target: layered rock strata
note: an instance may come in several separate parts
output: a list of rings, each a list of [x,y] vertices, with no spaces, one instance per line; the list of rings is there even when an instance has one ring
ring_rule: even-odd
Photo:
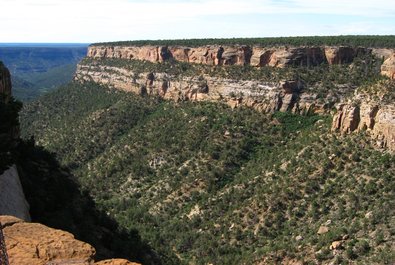
[[[297,66],[315,66],[323,63],[336,64],[351,63],[357,56],[370,53],[381,59],[387,59],[395,53],[395,49],[354,47],[339,46],[333,47],[266,47],[242,45],[232,46],[209,45],[198,47],[168,46],[123,46],[93,45],[88,48],[87,56],[93,58],[113,58],[143,60],[154,62],[161,62],[171,60],[182,62],[194,63],[212,65],[249,65],[257,67],[268,66],[276,67]]]
[[[106,66],[98,64],[94,65],[89,64],[87,65],[80,64],[77,68],[75,79],[80,82],[91,81],[118,89],[142,95],[157,95],[166,99],[177,101],[183,101],[187,100],[198,101],[206,100],[226,103],[233,108],[240,106],[247,106],[266,113],[276,111],[291,111],[295,113],[321,113],[333,106],[334,102],[329,99],[324,103],[320,103],[317,99],[317,94],[303,92],[303,84],[299,82],[291,80],[278,83],[272,83],[253,80],[236,80],[203,75],[192,77],[176,77],[166,73],[137,73],[127,69],[119,67]]]
[[[66,265],[70,264],[77,265],[138,265],[137,263],[133,263],[126,260],[120,259],[107,260],[94,263],[95,249],[90,245],[84,242],[75,239],[73,235],[67,232],[61,230],[53,229],[38,223],[27,223],[13,216],[0,216],[0,222],[3,226],[3,231],[10,265],[11,264],[26,265]]]
[[[329,94],[321,98],[310,89],[304,89],[302,84],[292,80],[279,83],[262,82],[254,80],[235,80],[210,76],[205,74],[193,77],[185,77],[175,76],[165,73],[135,72],[127,68],[104,65],[94,59],[93,63],[80,64],[77,69],[75,80],[82,82],[90,81],[142,95],[157,95],[167,99],[178,101],[189,100],[204,100],[224,102],[234,108],[240,106],[247,106],[266,113],[276,111],[291,111],[295,113],[327,113],[331,111],[335,103],[344,102],[345,96]],[[153,62],[162,62],[172,60],[190,63],[213,65],[250,65],[256,67],[270,66],[283,68],[289,66],[315,66],[323,63],[332,64],[345,64],[352,63],[354,59],[360,55],[371,54],[382,60],[381,73],[391,79],[395,79],[395,49],[377,48],[349,47],[344,46],[334,47],[265,47],[242,45],[228,46],[212,45],[197,47],[167,46],[122,46],[94,45],[89,47],[87,56],[91,58],[115,58],[129,60],[143,60]],[[337,112],[333,121],[333,129],[346,133],[364,130],[368,131],[377,141],[379,145],[394,150],[394,124],[392,104],[378,104],[361,100],[358,104],[352,103],[342,103],[337,106]]]

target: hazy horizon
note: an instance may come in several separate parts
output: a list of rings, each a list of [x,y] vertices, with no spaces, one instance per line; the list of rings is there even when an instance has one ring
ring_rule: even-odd
[[[43,47],[54,46],[58,47],[67,46],[67,47],[74,46],[80,47],[81,46],[88,46],[92,44],[99,43],[101,42],[91,42],[87,43],[79,42],[0,42],[0,47],[6,48],[9,47]],[[146,41],[167,40],[174,40],[197,39],[230,39],[239,38],[243,39],[264,38],[262,39],[269,38],[275,38],[277,37],[265,36],[261,37],[245,37],[219,38],[221,37],[215,38],[216,37],[208,38],[178,38],[170,39],[172,38],[166,39],[128,39],[114,40],[112,42],[125,41],[143,41],[148,40]],[[395,34],[381,34],[383,35],[373,34],[368,35],[362,34],[352,34],[348,35],[314,35],[292,36],[277,36],[285,38],[290,37],[323,37],[327,36],[331,37],[344,36],[395,36]],[[108,41],[100,41],[104,43]]]

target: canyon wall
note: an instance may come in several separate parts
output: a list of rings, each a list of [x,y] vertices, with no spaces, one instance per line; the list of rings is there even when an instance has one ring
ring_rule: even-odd
[[[93,58],[113,58],[143,60],[154,62],[162,62],[172,60],[183,62],[213,65],[249,65],[257,67],[268,66],[276,67],[297,66],[312,66],[324,63],[333,64],[351,63],[357,56],[370,53],[381,59],[386,60],[395,54],[395,49],[352,47],[341,46],[333,47],[266,47],[242,45],[230,46],[210,45],[198,47],[168,46],[121,46],[93,45],[89,46],[87,56]]]
[[[365,102],[358,104],[339,104],[336,110],[338,110],[333,119],[332,130],[340,132],[344,134],[347,133],[365,131],[372,136],[372,138],[376,140],[376,145],[382,148],[386,148],[395,152],[395,105],[380,104],[372,102]]]
[[[395,150],[394,135],[394,119],[395,113],[392,102],[385,105],[381,102],[366,101],[364,97],[357,104],[346,102],[347,98],[341,95],[319,95],[312,89],[305,89],[304,84],[293,80],[287,80],[277,83],[252,80],[239,80],[228,78],[218,77],[198,73],[192,77],[173,76],[167,73],[139,72],[127,67],[118,67],[106,65],[97,60],[92,63],[82,63],[78,65],[75,80],[81,82],[90,81],[142,95],[157,95],[164,98],[177,101],[192,100],[206,100],[226,103],[233,108],[240,106],[248,106],[265,113],[276,111],[289,111],[302,114],[309,113],[330,113],[338,103],[333,122],[333,130],[348,133],[365,130],[376,139],[379,146]],[[173,60],[182,62],[211,65],[248,65],[256,67],[269,66],[282,68],[289,66],[315,66],[323,63],[332,64],[350,64],[358,55],[371,54],[382,61],[381,68],[381,74],[395,80],[395,49],[352,47],[341,46],[335,47],[264,47],[243,45],[231,46],[212,45],[197,47],[167,46],[123,46],[93,45],[88,48],[87,56],[94,59],[111,58],[130,60],[143,60],[156,63]]]
[[[375,140],[375,144],[380,147],[395,151],[395,111],[394,98],[389,96],[391,95],[382,92],[387,89],[394,91],[395,87],[393,83],[387,82],[380,82],[376,87],[381,96],[374,96],[373,93],[357,93],[347,102],[336,105],[337,111],[333,118],[332,127],[332,131],[338,131],[344,134],[355,132],[360,132],[364,131],[368,134]]]
[[[331,107],[335,102],[329,98],[325,101],[319,100],[317,94],[302,91],[303,83],[291,80],[276,83],[272,82],[263,82],[255,80],[238,80],[202,75],[191,77],[176,77],[166,73],[153,73],[151,72],[139,73],[134,72],[125,68],[100,65],[80,64],[77,68],[75,80],[79,82],[89,81],[142,95],[156,95],[170,100],[179,101],[191,100],[192,101],[203,101],[201,100],[220,102],[226,103],[232,107],[247,106],[266,113],[276,111],[291,111],[295,113],[322,113]]]

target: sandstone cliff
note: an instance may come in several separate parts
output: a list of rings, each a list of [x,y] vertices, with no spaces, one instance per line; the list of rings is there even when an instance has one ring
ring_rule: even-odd
[[[247,106],[266,113],[276,111],[291,111],[295,113],[321,113],[326,111],[335,103],[333,99],[329,98],[323,103],[317,99],[317,93],[303,92],[303,83],[291,80],[277,83],[252,80],[237,80],[226,78],[214,77],[206,74],[192,77],[177,77],[167,73],[156,73],[148,72],[140,73],[121,67],[112,67],[98,64],[92,65],[79,64],[77,68],[75,79],[80,82],[89,81],[110,86],[118,89],[143,95],[147,94],[160,96],[166,99],[177,101],[183,101],[187,100],[198,101],[206,100],[226,103],[232,107]]]
[[[344,134],[354,132],[365,131],[372,136],[378,146],[387,148],[395,152],[395,113],[394,98],[393,94],[395,90],[394,83],[389,81],[387,82],[382,82],[376,85],[378,95],[375,95],[374,92],[366,93],[362,93],[356,92],[355,96],[345,103],[341,103],[337,105],[337,112],[333,119],[332,130],[340,132]]]
[[[75,239],[73,235],[65,231],[53,229],[38,223],[27,223],[19,219],[12,216],[0,216],[0,222],[3,226],[3,230],[10,264],[27,265],[64,265],[68,264],[79,265],[139,265],[122,259],[115,259],[102,261],[95,263],[94,261],[95,249],[90,245],[84,242]]]
[[[234,107],[241,105],[246,105],[267,113],[276,110],[300,113],[309,112],[324,112],[333,106],[333,102],[343,100],[338,96],[327,96],[318,101],[317,93],[298,90],[291,91],[284,89],[277,83],[265,83],[251,80],[247,81],[234,80],[230,78],[218,78],[206,74],[179,78],[162,72],[156,73],[147,72],[141,73],[127,67],[118,67],[101,65],[100,62],[93,65],[83,63],[78,66],[75,79],[105,84],[116,88],[137,93],[157,94],[167,99],[180,100],[208,100],[223,101]],[[358,55],[371,54],[384,61],[381,67],[382,74],[395,79],[395,49],[352,47],[341,46],[333,47],[268,47],[241,45],[226,46],[214,45],[195,47],[173,46],[130,46],[102,45],[98,44],[88,47],[87,57],[95,59],[110,58],[122,59],[126,62],[131,59],[157,63],[172,60],[190,63],[212,65],[249,65],[257,67],[267,66],[283,68],[289,66],[315,66],[323,63],[332,64],[347,64],[352,62]]]
[[[26,200],[16,167],[15,165],[14,165],[0,175],[0,215],[10,215],[15,216],[21,219],[26,221],[30,221],[29,206]]]
[[[154,62],[160,62],[172,60],[183,62],[213,65],[250,65],[258,67],[267,66],[277,67],[296,66],[312,66],[324,63],[333,64],[351,63],[357,56],[370,53],[380,58],[386,59],[395,53],[394,49],[354,47],[348,47],[344,46],[336,47],[268,47],[241,45],[233,46],[228,46],[212,45],[197,47],[167,46],[121,46],[93,45],[88,48],[87,56],[93,58],[113,58],[143,60]]]

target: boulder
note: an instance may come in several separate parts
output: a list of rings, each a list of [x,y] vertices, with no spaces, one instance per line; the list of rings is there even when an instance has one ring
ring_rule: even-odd
[[[106,260],[94,263],[95,249],[89,244],[76,239],[72,234],[61,230],[51,228],[38,223],[28,223],[18,218],[11,216],[0,216],[0,223],[2,224],[6,247],[9,260],[9,264],[22,265],[87,265],[97,264],[98,265],[138,265],[137,263],[133,263],[123,259],[116,259]]]
[[[9,216],[4,217],[0,216],[0,223],[6,222],[7,224],[3,230],[10,264],[27,265],[42,265],[50,263],[55,264],[63,262],[65,264],[73,262],[76,264],[88,264],[93,261],[95,253],[95,249],[88,244],[75,239],[73,235],[65,231],[53,229],[38,223],[27,223],[15,219],[11,225]]]
[[[320,226],[317,232],[317,234],[321,235],[326,233],[329,232],[329,228],[326,226]]]
[[[127,261],[129,260],[121,259],[111,259],[109,260],[105,260],[94,263],[94,265],[139,265],[138,263]]]
[[[343,241],[336,241],[332,242],[329,248],[330,250],[334,250],[341,249],[343,246]]]

